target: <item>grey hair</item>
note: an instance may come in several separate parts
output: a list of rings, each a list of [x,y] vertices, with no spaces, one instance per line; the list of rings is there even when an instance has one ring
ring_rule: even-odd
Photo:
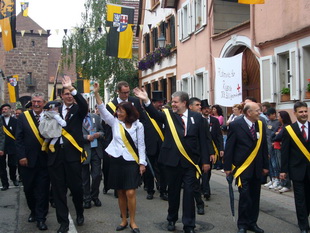
[[[187,109],[189,106],[189,96],[187,92],[181,91],[178,91],[174,92],[171,96],[172,98],[177,97],[179,97],[181,102],[187,101],[186,102]]]
[[[44,101],[45,99],[45,94],[41,92],[37,92],[33,93],[31,97],[32,97],[32,99],[36,97],[39,97],[43,99]]]

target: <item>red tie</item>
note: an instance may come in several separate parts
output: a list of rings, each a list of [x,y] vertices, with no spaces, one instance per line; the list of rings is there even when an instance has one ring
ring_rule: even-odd
[[[66,108],[67,112],[65,118],[65,120],[68,120],[69,116],[70,108],[68,107]]]
[[[184,130],[184,136],[186,132],[186,127],[183,117],[182,119],[183,114],[179,114],[180,118],[181,116],[182,123]]]
[[[305,131],[305,125],[303,125],[301,126],[302,130],[301,131],[302,135],[307,142],[307,135]]]
[[[255,128],[253,123],[250,129],[250,131],[254,140],[256,139],[256,133]]]

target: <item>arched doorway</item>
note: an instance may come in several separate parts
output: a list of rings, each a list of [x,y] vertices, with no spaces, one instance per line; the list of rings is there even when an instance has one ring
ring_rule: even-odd
[[[234,55],[236,55],[243,52],[242,65],[242,98],[243,100],[247,97],[249,96],[254,97],[259,103],[261,99],[260,90],[260,68],[259,63],[256,57],[250,49],[245,46],[240,46]]]

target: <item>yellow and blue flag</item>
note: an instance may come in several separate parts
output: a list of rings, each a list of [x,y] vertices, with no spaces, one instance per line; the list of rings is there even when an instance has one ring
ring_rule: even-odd
[[[107,22],[106,27],[109,27],[109,30],[107,38],[107,42],[106,55],[121,58],[130,59],[132,58],[132,54],[133,34],[132,25],[134,25],[134,8],[120,5],[111,4],[107,4]]]
[[[4,47],[4,48],[7,52],[16,47],[16,5],[15,0],[0,0],[1,11],[0,12],[0,24],[2,31],[1,35]]]
[[[24,17],[28,17],[28,14],[29,2],[21,2],[21,9]]]

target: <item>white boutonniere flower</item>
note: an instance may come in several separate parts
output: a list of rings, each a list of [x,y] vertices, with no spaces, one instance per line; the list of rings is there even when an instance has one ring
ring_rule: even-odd
[[[260,137],[260,136],[259,132],[256,132],[256,136],[258,140]]]

